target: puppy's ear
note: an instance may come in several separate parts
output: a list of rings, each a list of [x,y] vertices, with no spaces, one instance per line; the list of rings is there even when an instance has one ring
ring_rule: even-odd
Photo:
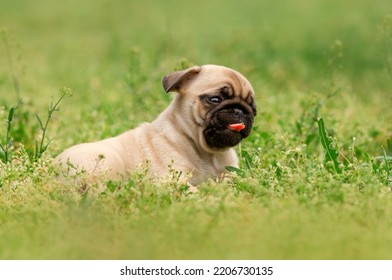
[[[201,66],[195,66],[181,71],[177,71],[167,75],[162,79],[163,88],[167,93],[173,91],[179,91],[184,84],[189,81],[196,75],[201,71]]]

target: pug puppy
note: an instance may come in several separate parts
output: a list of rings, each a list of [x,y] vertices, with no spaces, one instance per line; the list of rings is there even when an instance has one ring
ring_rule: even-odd
[[[119,179],[147,163],[149,175],[163,177],[169,173],[170,168],[190,176],[189,183],[194,186],[209,178],[216,178],[227,172],[225,166],[238,166],[238,159],[233,147],[239,143],[250,134],[256,112],[256,107],[254,99],[254,91],[249,81],[238,72],[227,67],[215,65],[196,66],[169,74],[162,79],[164,91],[177,93],[168,107],[152,122],[143,124],[118,136],[91,143],[78,144],[67,149],[57,156],[56,160],[69,174],[75,174],[82,170],[93,180],[111,179]]]

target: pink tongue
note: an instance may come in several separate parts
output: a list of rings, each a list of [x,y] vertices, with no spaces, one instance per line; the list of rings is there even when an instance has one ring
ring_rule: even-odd
[[[245,125],[242,123],[236,123],[234,124],[230,124],[226,127],[229,129],[233,131],[239,132],[245,128]]]

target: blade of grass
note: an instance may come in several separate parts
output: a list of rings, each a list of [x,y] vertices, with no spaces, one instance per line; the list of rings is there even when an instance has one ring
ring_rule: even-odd
[[[389,162],[390,161],[392,157],[388,157],[386,152],[383,146],[382,147],[383,151],[383,155],[385,164],[386,176],[386,185],[390,185],[389,184],[392,178],[391,177],[391,173],[390,169]]]
[[[324,121],[322,117],[320,117],[318,121],[319,134],[321,141],[322,145],[326,152],[325,158],[325,162],[332,161],[333,161],[335,171],[338,173],[341,173],[341,169],[339,167],[339,163],[337,159],[339,154],[339,153],[336,148],[333,147],[333,139],[329,136],[327,134],[325,127]]]
[[[244,175],[244,171],[236,167],[232,166],[227,166],[224,168],[230,172],[233,172],[240,176],[243,176]]]
[[[245,160],[245,162],[247,169],[251,169],[253,165],[252,159],[248,152],[246,150],[242,150],[242,155]]]
[[[55,103],[52,101],[49,107],[48,111],[48,115],[45,123],[44,125],[37,113],[36,117],[40,125],[41,131],[42,131],[42,135],[41,139],[39,143],[40,144],[36,143],[36,150],[34,154],[34,161],[38,160],[47,149],[53,139],[51,140],[46,144],[44,144],[48,127],[49,123],[52,118],[54,112],[57,111],[61,102],[66,95],[70,95],[72,94],[70,89],[64,87],[64,88],[60,89],[61,95],[60,97]]]
[[[392,161],[392,156],[382,155],[384,156],[380,156],[374,157],[374,159],[384,161]]]
[[[12,126],[13,119],[16,109],[17,111],[17,106],[15,107],[11,107],[8,114],[7,120],[7,128],[6,133],[5,144],[4,145],[0,145],[1,150],[3,151],[2,160],[6,163],[10,161],[10,155],[11,139],[10,134]]]

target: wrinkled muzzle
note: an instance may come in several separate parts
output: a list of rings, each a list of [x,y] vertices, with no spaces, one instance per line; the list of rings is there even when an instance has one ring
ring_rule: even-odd
[[[252,108],[248,105],[244,103],[236,103],[228,101],[229,102],[224,102],[212,110],[207,114],[206,125],[203,133],[207,143],[211,148],[219,148],[217,149],[232,147],[240,143],[242,139],[248,137],[252,129],[254,116]]]

